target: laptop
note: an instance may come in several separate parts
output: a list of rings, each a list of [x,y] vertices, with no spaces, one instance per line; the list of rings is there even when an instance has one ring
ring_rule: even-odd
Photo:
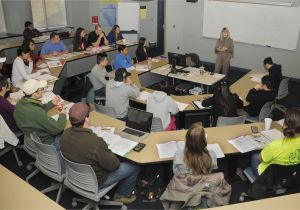
[[[148,136],[151,130],[153,115],[154,114],[145,111],[129,107],[128,110],[128,117],[126,121],[126,126],[122,131],[118,132],[116,130],[116,133],[122,137],[136,142],[140,142],[143,139]]]

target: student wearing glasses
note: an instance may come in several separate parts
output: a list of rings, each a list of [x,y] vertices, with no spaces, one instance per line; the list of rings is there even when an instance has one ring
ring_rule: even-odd
[[[99,137],[89,128],[90,116],[89,117],[90,108],[86,103],[80,102],[72,106],[69,112],[69,117],[72,127],[65,130],[61,138],[61,151],[64,156],[71,161],[91,165],[96,175],[100,189],[104,189],[114,183],[119,182],[119,183],[114,195],[113,200],[125,203],[126,204],[132,203],[136,198],[133,192],[140,169],[139,167],[131,163],[125,162],[120,162],[118,158],[112,152],[108,147],[103,138]]]
[[[58,109],[59,114],[58,121],[48,116],[47,111],[57,105],[61,100],[59,96],[56,96],[53,100],[46,104],[42,104],[41,100],[44,90],[47,85],[47,81],[39,81],[34,79],[30,79],[24,83],[22,90],[25,95],[16,105],[13,115],[18,127],[25,133],[31,132],[35,132],[40,139],[42,143],[47,144],[53,144],[59,151],[59,146],[60,134],[63,132],[67,122],[65,110],[63,109]]]
[[[202,101],[202,105],[205,107],[209,107],[212,106],[211,113],[212,111],[213,121],[213,126],[215,126],[217,122],[217,120],[219,116],[228,117],[237,117],[237,109],[242,109],[243,107],[243,102],[239,97],[237,94],[234,94],[230,92],[228,83],[226,81],[222,81],[219,85],[214,91],[213,96],[209,98]]]
[[[215,52],[217,55],[215,66],[215,71],[216,73],[220,73],[222,69],[222,74],[226,75],[227,77],[230,65],[230,61],[233,54],[234,44],[233,46],[233,41],[230,36],[230,32],[229,32],[228,28],[225,27],[221,30],[220,37],[217,41],[216,45],[215,46]]]

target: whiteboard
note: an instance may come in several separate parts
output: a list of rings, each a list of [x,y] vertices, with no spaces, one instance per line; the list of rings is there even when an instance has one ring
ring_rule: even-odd
[[[210,0],[204,0],[204,7],[203,34],[204,37],[219,38],[220,32],[223,27],[228,27],[230,31],[233,40],[241,42],[290,50],[296,50],[300,26],[300,7],[292,7],[269,5],[255,4],[231,2],[214,1]]]
[[[120,2],[119,4],[118,2],[117,13],[117,23],[122,31],[130,31],[134,30],[135,31],[139,31],[139,3],[125,2]]]

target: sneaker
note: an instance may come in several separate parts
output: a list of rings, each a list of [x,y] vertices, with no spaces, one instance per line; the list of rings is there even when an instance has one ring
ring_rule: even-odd
[[[129,204],[135,201],[136,200],[136,196],[133,194],[129,196],[122,195],[116,194],[115,193],[113,200],[119,202],[121,202],[125,204]]]

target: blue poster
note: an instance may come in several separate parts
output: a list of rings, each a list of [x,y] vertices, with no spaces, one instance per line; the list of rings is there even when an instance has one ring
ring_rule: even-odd
[[[100,18],[100,22],[102,26],[107,27],[111,27],[116,24],[116,19],[117,5],[115,4],[107,4],[105,5],[99,9]]]

